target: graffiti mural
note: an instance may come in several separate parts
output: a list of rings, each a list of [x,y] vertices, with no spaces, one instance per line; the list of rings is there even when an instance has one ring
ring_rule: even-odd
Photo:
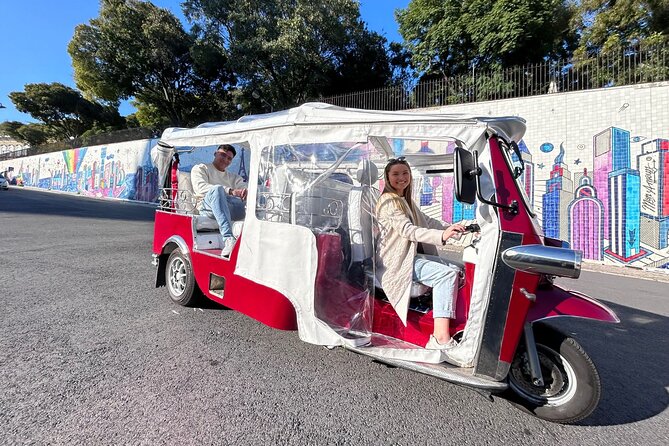
[[[669,165],[669,140],[660,138],[644,142],[647,138],[633,137],[628,129],[609,127],[593,136],[592,156],[593,164],[590,168],[580,165],[583,161],[576,159],[572,162],[580,169],[572,174],[565,163],[565,150],[562,145],[553,165],[543,196],[542,225],[547,236],[566,240],[576,249],[583,250],[584,258],[618,264],[667,268],[669,261]]]
[[[525,169],[521,182],[546,236],[564,240],[583,253],[585,259],[609,264],[669,269],[669,126],[663,106],[648,109],[650,98],[659,98],[652,104],[665,104],[669,98],[669,86],[660,85],[643,89],[633,88],[605,89],[583,93],[572,93],[514,100],[444,107],[443,112],[488,115],[512,115],[532,117],[533,121],[519,146]],[[158,194],[157,173],[148,155],[155,140],[145,140],[88,147],[0,162],[0,172],[6,171],[25,185],[47,189],[74,192],[94,197],[109,197],[153,202]],[[454,196],[452,174],[427,178],[415,177],[414,199],[428,215],[449,222],[473,219],[476,207],[458,202]],[[388,143],[397,157],[407,153],[453,153],[453,142],[392,139]],[[194,164],[211,162],[214,146],[181,155],[181,170],[188,173]],[[250,166],[250,152],[238,144],[238,153],[229,169],[247,178]],[[619,103],[630,103],[629,107],[621,108]]]
[[[150,150],[157,140],[141,140],[106,145],[79,148],[11,160],[0,163],[0,169],[13,168],[14,176],[25,185],[44,189],[71,192],[98,198],[106,197],[151,202],[156,200],[158,192],[157,171],[150,160]]]

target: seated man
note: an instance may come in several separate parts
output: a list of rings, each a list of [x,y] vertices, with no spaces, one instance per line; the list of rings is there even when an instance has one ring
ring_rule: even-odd
[[[197,208],[200,214],[216,219],[223,239],[223,245],[221,256],[226,257],[230,255],[236,241],[232,231],[231,221],[242,220],[245,216],[245,206],[243,201],[247,196],[247,185],[242,177],[226,170],[236,154],[235,148],[231,145],[223,144],[218,147],[214,154],[214,159],[212,163],[195,165],[191,172],[191,180],[195,197],[197,201]]]

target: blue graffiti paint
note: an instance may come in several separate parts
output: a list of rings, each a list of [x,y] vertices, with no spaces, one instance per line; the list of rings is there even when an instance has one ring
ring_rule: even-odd
[[[554,145],[552,143],[546,142],[547,143],[543,143],[540,147],[541,152],[545,153],[549,153],[554,149]]]

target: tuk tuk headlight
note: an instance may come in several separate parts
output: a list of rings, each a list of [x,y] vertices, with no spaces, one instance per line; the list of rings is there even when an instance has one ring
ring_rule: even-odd
[[[582,252],[575,250],[564,248],[539,245],[526,245],[513,247],[508,249],[502,254],[502,258],[505,264],[514,269],[531,273],[549,275],[572,278],[578,278],[580,275],[582,259]]]

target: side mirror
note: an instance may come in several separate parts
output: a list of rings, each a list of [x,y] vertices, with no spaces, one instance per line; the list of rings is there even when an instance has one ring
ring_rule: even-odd
[[[454,167],[455,189],[455,196],[458,201],[469,204],[474,204],[477,194],[477,183],[476,179],[480,172],[478,167],[475,162],[474,155],[465,149],[457,146],[454,153]]]

